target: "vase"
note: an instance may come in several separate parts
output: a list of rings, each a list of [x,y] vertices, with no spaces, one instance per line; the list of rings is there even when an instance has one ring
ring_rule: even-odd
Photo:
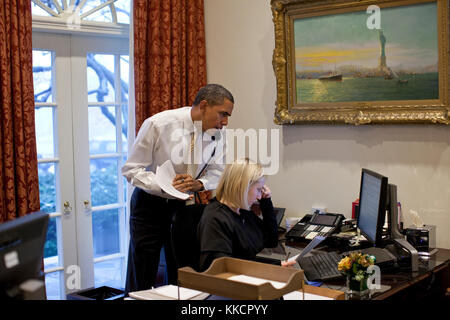
[[[368,288],[367,283],[368,277],[365,277],[361,280],[355,280],[353,276],[347,276],[346,281],[346,290],[345,295],[347,300],[366,300],[370,299],[370,291]]]

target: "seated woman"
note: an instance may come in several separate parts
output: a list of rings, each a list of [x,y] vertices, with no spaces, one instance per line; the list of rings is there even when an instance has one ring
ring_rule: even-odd
[[[197,233],[200,243],[200,271],[206,270],[215,258],[227,256],[243,259],[254,260],[257,253],[266,247],[277,247],[278,240],[277,224],[273,208],[270,189],[265,184],[265,179],[260,165],[245,159],[226,166],[216,191],[216,198],[206,206],[199,224]],[[250,210],[251,205],[258,199],[262,214],[262,220]],[[283,265],[291,265],[291,263],[283,263]]]

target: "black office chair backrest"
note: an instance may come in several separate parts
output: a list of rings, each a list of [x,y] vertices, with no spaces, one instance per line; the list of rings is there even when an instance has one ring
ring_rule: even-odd
[[[187,206],[174,214],[172,223],[171,232],[172,250],[173,248],[174,257],[178,268],[188,266],[193,268],[194,270],[199,271],[200,245],[197,236],[197,227],[201,218],[204,209],[206,205],[200,205],[196,204],[196,205]]]

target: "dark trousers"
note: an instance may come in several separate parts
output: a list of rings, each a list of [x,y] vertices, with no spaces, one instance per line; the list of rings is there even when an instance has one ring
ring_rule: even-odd
[[[139,188],[135,188],[131,198],[130,207],[130,241],[126,279],[125,294],[130,292],[149,289],[155,285],[159,264],[161,248],[164,246],[168,279],[169,284],[176,284],[177,274],[177,269],[173,255],[170,238],[170,230],[172,218],[175,211],[182,210],[185,206],[184,201],[170,200],[149,194]]]

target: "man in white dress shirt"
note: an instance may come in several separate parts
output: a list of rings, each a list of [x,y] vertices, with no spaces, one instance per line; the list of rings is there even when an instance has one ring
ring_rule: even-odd
[[[234,99],[231,93],[221,85],[209,84],[199,90],[192,106],[161,112],[145,120],[139,131],[127,161],[122,168],[122,173],[135,188],[130,202],[130,242],[125,293],[148,289],[155,285],[161,249],[164,245],[168,278],[168,282],[176,284],[176,268],[170,243],[170,226],[174,212],[181,210],[192,202],[175,199],[160,188],[155,180],[156,168],[168,160],[172,161],[176,176],[172,184],[177,190],[194,195],[198,190],[215,190],[223,170],[225,161],[225,129],[234,107]]]

